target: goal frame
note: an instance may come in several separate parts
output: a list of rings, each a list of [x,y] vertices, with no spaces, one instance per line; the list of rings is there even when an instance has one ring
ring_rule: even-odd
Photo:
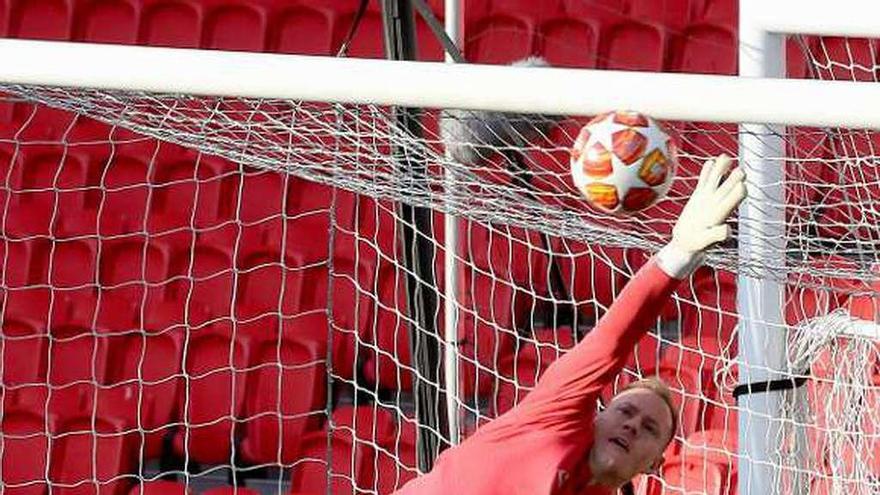
[[[880,38],[880,27],[870,22],[880,11],[877,4],[861,0],[843,0],[834,6],[815,0],[779,0],[772,2],[757,0],[739,0],[739,77],[784,80],[786,73],[786,35],[842,36],[872,38]],[[739,160],[749,176],[747,197],[739,208],[740,231],[738,248],[741,258],[758,256],[785,259],[785,212],[784,171],[767,158],[785,155],[784,130],[779,123],[755,124],[746,122],[740,123]],[[787,335],[782,304],[785,298],[784,287],[771,277],[741,272],[737,278],[737,313],[740,318],[738,336],[740,385],[776,379],[786,374]],[[762,493],[779,493],[777,484],[781,473],[770,457],[779,438],[780,421],[775,421],[782,404],[782,392],[741,394],[738,398],[738,489],[740,494]],[[797,485],[804,480],[796,479],[791,487],[794,493],[807,493],[809,487]],[[795,429],[795,440],[800,443],[807,439],[801,425]],[[852,86],[873,84],[851,82]],[[858,16],[846,15],[852,12],[859,12]],[[840,123],[825,126],[840,127]],[[795,121],[786,124],[805,124]]]

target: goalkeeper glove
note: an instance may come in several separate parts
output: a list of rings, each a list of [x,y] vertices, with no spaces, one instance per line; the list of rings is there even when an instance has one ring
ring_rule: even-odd
[[[681,279],[690,274],[702,261],[704,250],[712,244],[726,240],[729,235],[729,228],[724,222],[745,197],[746,191],[744,180],[745,176],[740,168],[736,168],[722,181],[732,163],[730,157],[722,155],[714,159],[710,159],[704,164],[696,187],[674,226],[672,240],[659,254],[661,267],[670,275]]]

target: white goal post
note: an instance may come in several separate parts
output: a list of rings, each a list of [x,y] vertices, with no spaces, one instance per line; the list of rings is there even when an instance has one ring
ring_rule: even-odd
[[[858,0],[831,2],[783,0],[740,0],[740,76],[719,76],[548,68],[544,69],[336,58],[14,40],[0,40],[0,83],[5,85],[62,86],[117,91],[295,100],[566,115],[588,115],[616,108],[634,109],[665,120],[740,124],[739,159],[748,168],[749,198],[740,209],[739,252],[741,259],[786,259],[784,176],[775,160],[786,154],[782,128],[787,125],[880,130],[880,85],[846,81],[784,80],[785,36],[799,34],[880,38],[880,5]],[[744,322],[738,332],[742,384],[774,379],[776,369],[784,375],[787,346],[783,332],[772,332],[772,327],[783,328],[783,285],[758,269],[738,271],[738,313]],[[775,393],[744,395],[739,401],[748,414],[739,414],[739,493],[775,493],[780,468],[767,460],[777,436],[772,418],[781,406]],[[877,329],[868,321],[860,325],[866,335]],[[456,327],[455,317],[447,310],[446,317],[450,330]],[[450,424],[457,424],[454,408],[449,408]],[[447,263],[447,278],[455,273]],[[763,270],[779,268],[770,263]]]

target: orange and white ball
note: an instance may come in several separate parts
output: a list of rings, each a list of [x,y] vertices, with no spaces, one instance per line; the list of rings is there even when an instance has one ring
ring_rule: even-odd
[[[616,111],[597,116],[582,128],[571,151],[571,172],[575,186],[595,208],[611,213],[627,215],[645,209],[662,199],[668,192],[674,177],[678,159],[678,149],[673,139],[657,121],[645,115],[630,111]]]

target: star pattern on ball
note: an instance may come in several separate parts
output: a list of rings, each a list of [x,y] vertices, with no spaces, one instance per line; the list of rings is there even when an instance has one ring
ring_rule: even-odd
[[[633,127],[615,122],[615,114],[611,113],[601,120],[592,124],[589,138],[584,149],[589,149],[597,143],[608,150],[613,150],[614,135],[619,132],[624,132],[632,130],[639,133],[645,141],[643,157],[657,149],[663,150],[669,138],[656,123],[645,127]],[[629,181],[633,176],[627,167],[638,166],[639,160],[635,160],[632,165],[628,165],[614,153],[610,153],[611,165],[611,173],[601,180],[610,184],[618,184],[618,194],[620,199],[625,198],[631,187],[643,187],[647,188],[653,186],[638,178],[636,184]]]

